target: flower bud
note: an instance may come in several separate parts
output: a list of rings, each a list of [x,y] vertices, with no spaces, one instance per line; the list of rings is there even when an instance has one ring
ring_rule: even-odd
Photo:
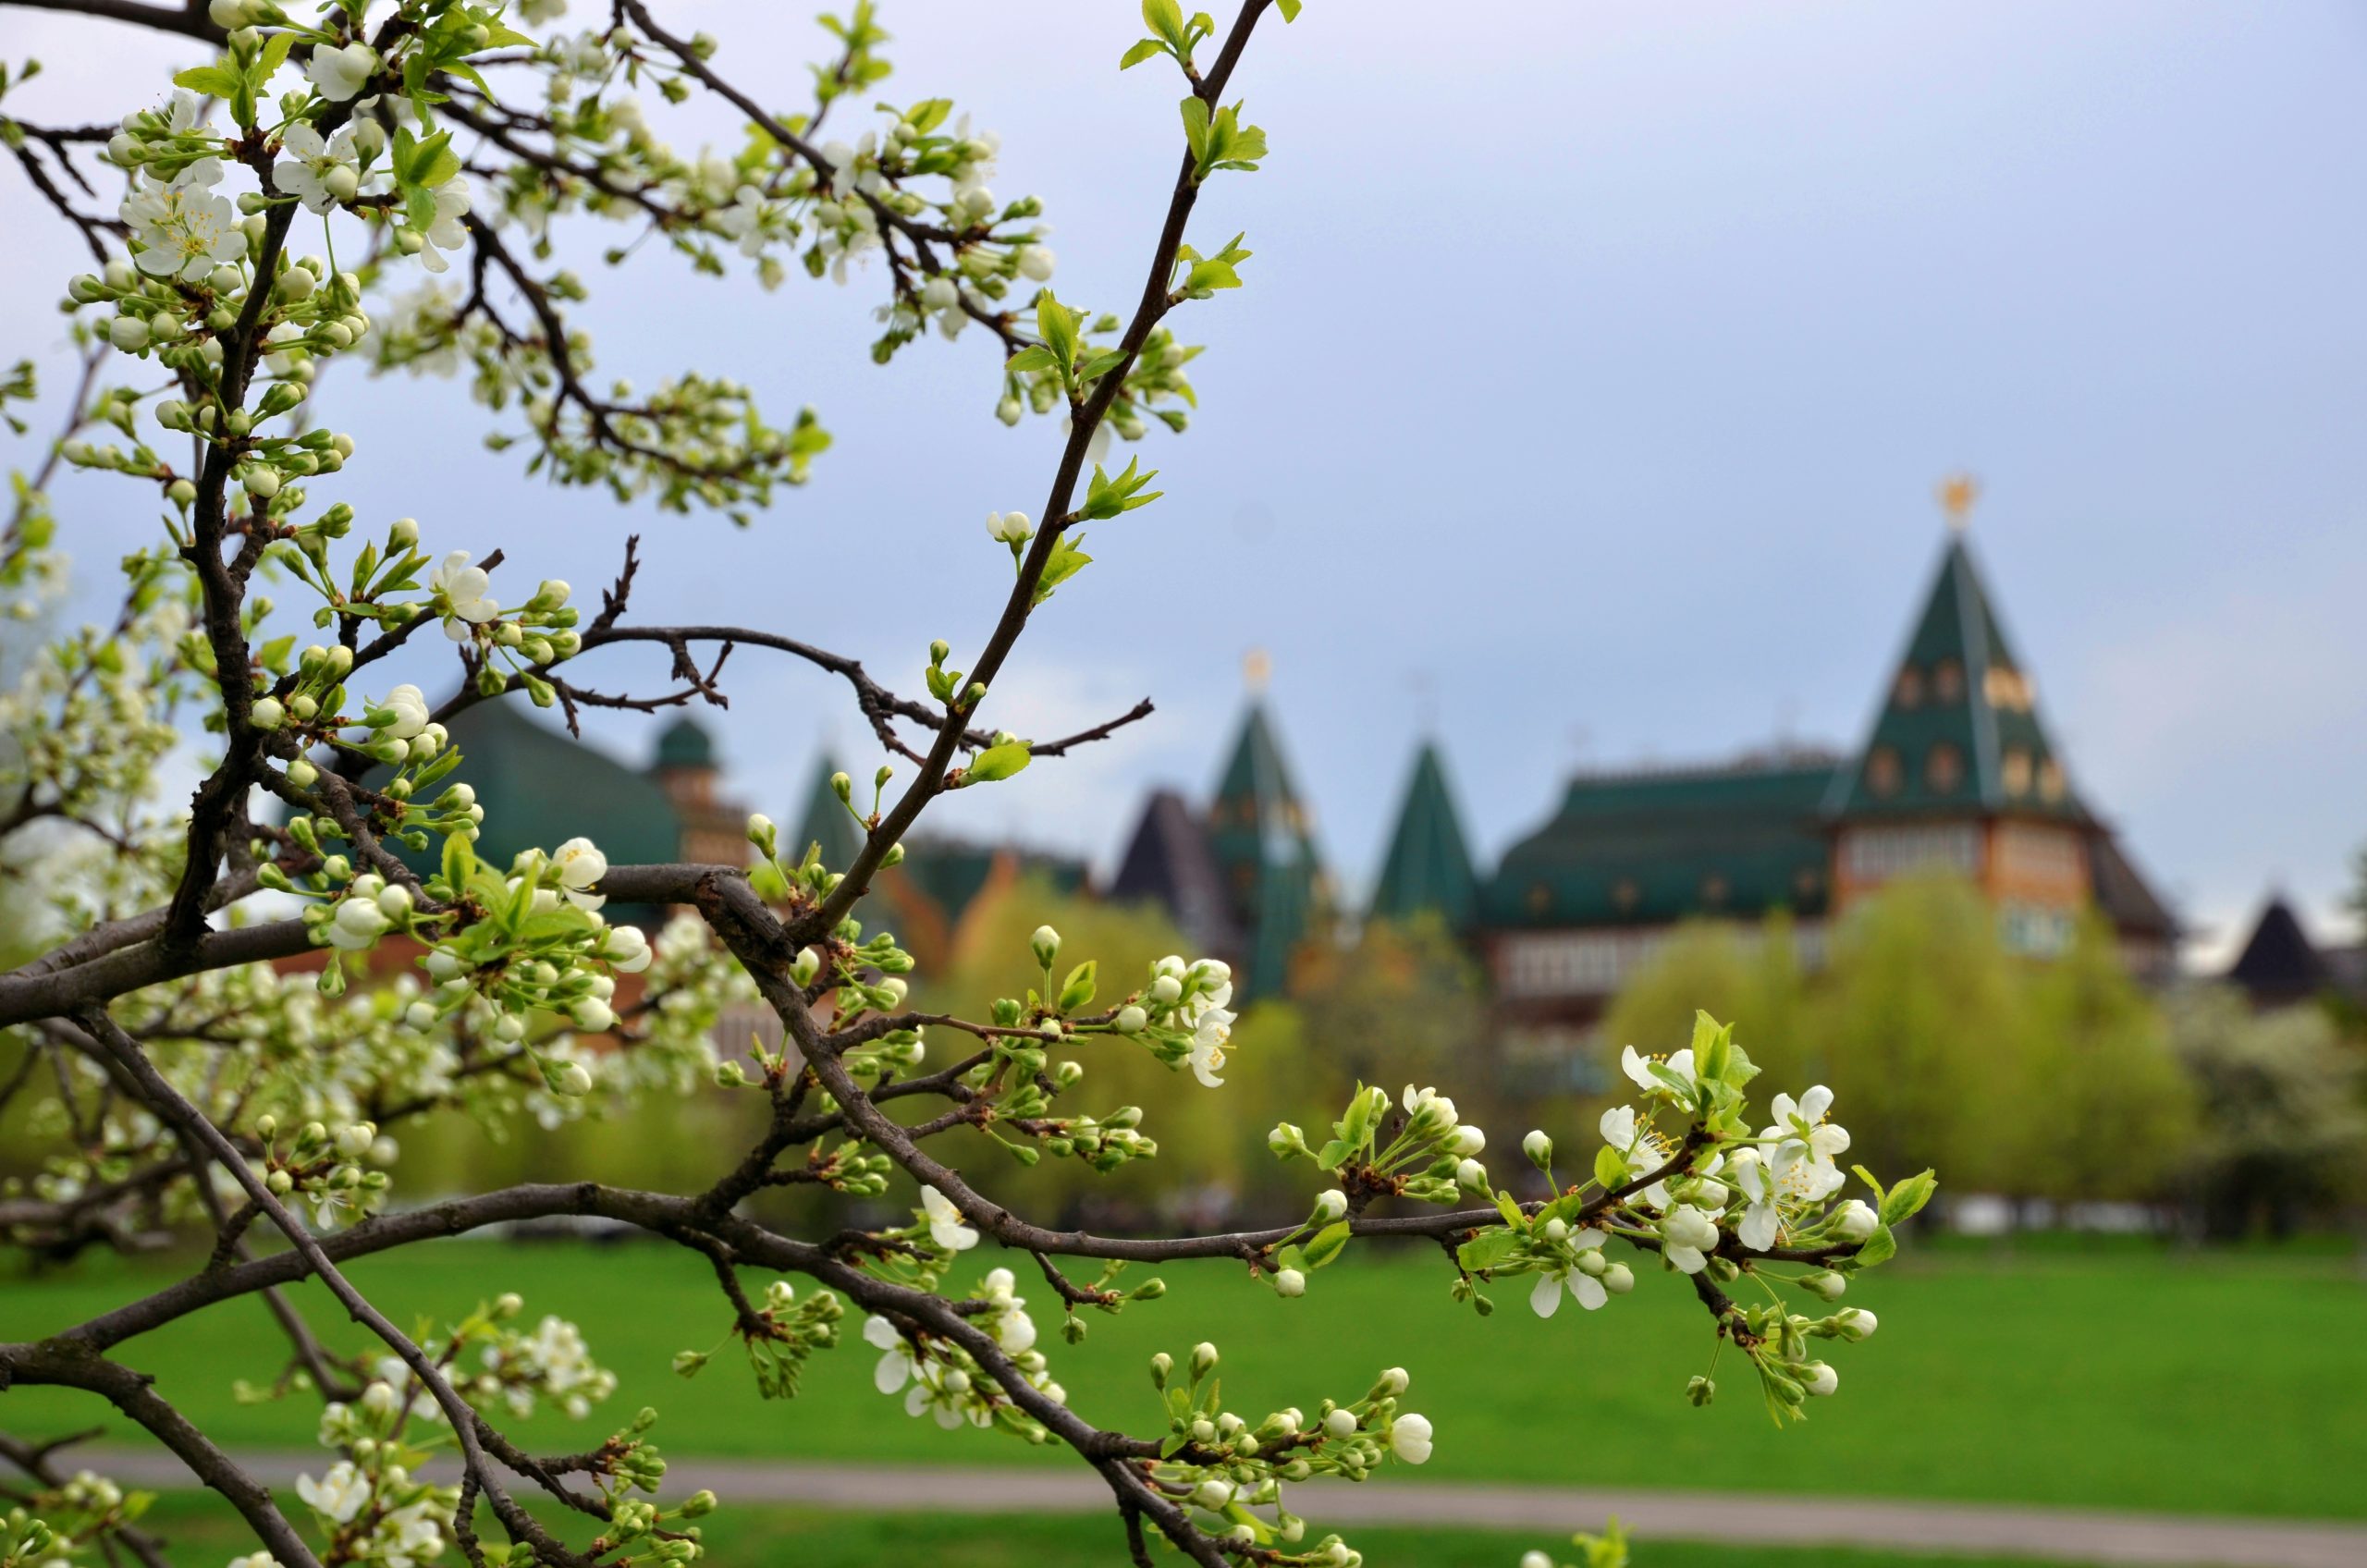
[[[1039,967],[1049,969],[1056,959],[1061,944],[1060,935],[1053,927],[1046,925],[1038,926],[1030,937],[1031,950]]]
[[[1300,1269],[1285,1268],[1279,1271],[1274,1277],[1274,1287],[1278,1294],[1286,1298],[1294,1298],[1304,1295],[1306,1286],[1306,1276]]]
[[[1357,1431],[1359,1425],[1358,1419],[1353,1412],[1343,1408],[1335,1408],[1323,1418],[1322,1425],[1325,1435],[1333,1439],[1343,1440],[1351,1437]]]
[[[1191,1367],[1195,1377],[1203,1377],[1218,1364],[1219,1352],[1212,1342],[1203,1341],[1193,1349],[1191,1362]]]
[[[270,731],[280,728],[285,721],[285,713],[281,703],[275,698],[264,697],[254,701],[250,712],[250,723],[256,730]]]
[[[1549,1170],[1551,1162],[1553,1146],[1551,1139],[1540,1130],[1532,1130],[1525,1136],[1522,1145],[1524,1154],[1540,1171]]]
[[[1318,1195],[1313,1212],[1319,1222],[1330,1223],[1342,1219],[1347,1211],[1348,1200],[1343,1189],[1335,1188],[1325,1191]]]
[[[1871,1207],[1860,1199],[1849,1199],[1834,1211],[1831,1221],[1835,1233],[1843,1239],[1851,1242],[1861,1242],[1871,1236],[1880,1224],[1879,1217]]]
[[[1147,1014],[1140,1005],[1128,1004],[1119,1011],[1114,1021],[1114,1026],[1118,1033],[1130,1035],[1140,1032],[1147,1023]]]
[[[1846,1292],[1848,1283],[1843,1276],[1831,1270],[1816,1270],[1803,1277],[1799,1281],[1803,1287],[1827,1300],[1837,1299]]]

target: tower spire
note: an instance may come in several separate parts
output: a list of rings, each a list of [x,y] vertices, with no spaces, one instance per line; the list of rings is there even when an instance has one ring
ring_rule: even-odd
[[[1937,496],[1952,534],[1961,536],[1968,530],[1972,510],[1980,498],[1981,487],[1978,478],[1967,472],[1960,471],[1946,477],[1938,487]]]

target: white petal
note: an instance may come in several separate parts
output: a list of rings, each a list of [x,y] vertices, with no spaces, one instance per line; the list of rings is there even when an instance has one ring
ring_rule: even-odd
[[[1554,1274],[1539,1274],[1529,1301],[1533,1310],[1539,1317],[1551,1318],[1558,1309],[1562,1297],[1562,1282]]]
[[[1575,1271],[1569,1278],[1569,1291],[1586,1310],[1592,1311],[1600,1308],[1608,1299],[1607,1290],[1600,1280]]]

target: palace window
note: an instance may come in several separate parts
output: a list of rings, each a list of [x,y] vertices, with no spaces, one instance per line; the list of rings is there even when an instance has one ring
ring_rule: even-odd
[[[1934,665],[1932,674],[1932,693],[1935,701],[1943,705],[1962,702],[1965,692],[1964,668],[1960,661],[1952,656],[1941,659]]]
[[[1899,758],[1895,749],[1887,746],[1877,746],[1869,753],[1865,766],[1865,781],[1870,791],[1877,797],[1888,797],[1895,794],[1900,787],[1902,775]]]
[[[1936,794],[1952,794],[1963,781],[1964,771],[1962,753],[1952,743],[1943,741],[1934,744],[1926,754],[1924,778],[1927,787]]]
[[[1920,670],[1910,663],[1899,670],[1895,686],[1894,700],[1895,706],[1904,709],[1914,709],[1921,704],[1924,695],[1924,682]]]
[[[2067,783],[2060,762],[2051,757],[2041,766],[2039,772],[2039,789],[2042,799],[2051,803],[2061,802],[2067,793]]]
[[[2017,747],[2005,750],[2001,760],[2001,778],[2007,794],[2018,797],[2029,793],[2033,784],[2033,759],[2028,749]]]

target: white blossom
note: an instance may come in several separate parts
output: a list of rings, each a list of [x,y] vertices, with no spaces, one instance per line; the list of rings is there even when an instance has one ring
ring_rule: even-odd
[[[339,1462],[318,1482],[308,1475],[299,1476],[295,1489],[305,1503],[323,1515],[339,1525],[350,1522],[370,1499],[373,1488],[371,1480],[349,1462]]]
[[[358,188],[358,162],[352,131],[342,129],[325,141],[316,128],[304,120],[291,121],[282,134],[282,148],[292,156],[278,161],[273,171],[273,182],[282,193],[297,197],[312,213],[325,213],[338,202],[350,199]]]
[[[342,103],[355,98],[379,67],[379,55],[367,44],[358,41],[337,48],[315,47],[304,73],[325,98]]]
[[[1428,1418],[1417,1414],[1405,1414],[1396,1417],[1389,1428],[1388,1440],[1392,1452],[1404,1463],[1417,1465],[1427,1462],[1432,1453],[1433,1427]]]
[[[119,206],[119,214],[141,248],[132,259],[139,270],[151,276],[195,282],[221,265],[233,265],[246,260],[246,240],[234,206],[227,198],[212,193],[222,176],[221,163],[212,157],[196,160],[166,184],[141,181]]]
[[[466,178],[456,177],[434,190],[434,213],[423,228],[419,231],[424,243],[417,255],[423,266],[431,273],[443,273],[449,264],[442,251],[458,250],[467,242],[467,231],[461,220],[471,212],[472,193]]]
[[[497,618],[501,606],[488,594],[489,576],[484,570],[471,565],[471,551],[456,550],[449,553],[430,577],[430,589],[442,595],[447,604],[445,631],[453,641],[468,641],[472,627]]]
[[[1662,1219],[1660,1228],[1663,1242],[1663,1256],[1681,1271],[1688,1274],[1699,1273],[1706,1265],[1706,1255],[1717,1246],[1721,1233],[1712,1218],[1691,1204],[1680,1204]]]
[[[934,1186],[923,1185],[920,1190],[923,1207],[932,1239],[938,1247],[950,1252],[966,1251],[977,1243],[979,1233],[965,1223],[958,1207]]]
[[[578,836],[560,844],[551,857],[567,900],[586,911],[598,910],[606,901],[605,897],[588,891],[608,874],[608,861],[591,839]]]

